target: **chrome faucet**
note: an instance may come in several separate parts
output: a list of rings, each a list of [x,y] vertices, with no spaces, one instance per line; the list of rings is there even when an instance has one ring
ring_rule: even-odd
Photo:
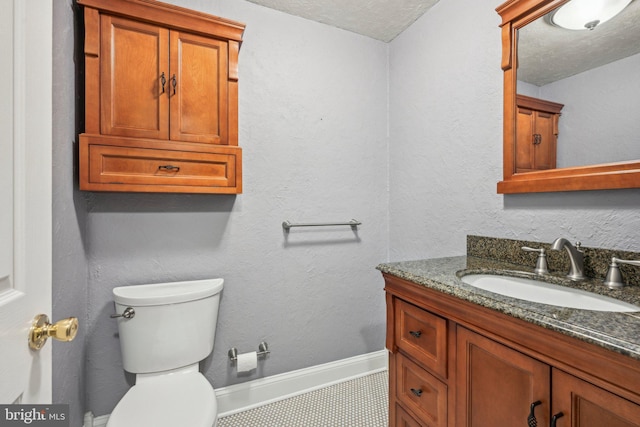
[[[561,250],[564,248],[568,253],[570,261],[570,269],[567,275],[571,280],[584,280],[584,254],[580,249],[580,242],[577,242],[574,247],[566,238],[558,238],[552,243],[551,250]]]

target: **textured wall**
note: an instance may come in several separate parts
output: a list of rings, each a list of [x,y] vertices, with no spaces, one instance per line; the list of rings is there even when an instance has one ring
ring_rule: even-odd
[[[72,316],[79,317],[78,335],[73,342],[63,343],[51,340],[53,347],[53,402],[70,404],[70,427],[81,427],[83,419],[85,395],[84,382],[85,354],[84,350],[87,327],[87,265],[83,241],[86,221],[86,204],[84,198],[77,190],[76,166],[77,162],[76,147],[77,134],[80,125],[76,105],[77,88],[75,75],[78,53],[74,48],[74,40],[77,36],[72,9],[73,0],[55,0],[53,4],[53,154],[53,187],[52,191],[53,257],[53,303],[52,318],[56,320]]]
[[[559,130],[557,162],[559,167],[575,166],[635,159],[640,159],[640,143],[638,114],[629,114],[640,110],[640,82],[637,77],[640,66],[640,54],[632,56],[544,86],[540,88],[540,97],[565,104],[559,123]],[[594,123],[601,123],[601,126],[593,126]]]
[[[76,119],[73,108],[74,54],[70,0],[56,2],[54,75],[55,79],[54,182],[54,317],[66,316],[72,311],[85,319],[86,354],[83,360],[81,339],[70,347],[55,347],[54,395],[57,402],[71,402],[74,414],[90,409],[99,415],[109,412],[130,385],[122,370],[115,324],[108,316],[112,311],[111,288],[121,285],[217,276],[225,278],[214,354],[204,365],[207,377],[218,387],[377,350],[384,346],[384,303],[381,278],[373,267],[382,261],[464,254],[467,234],[549,241],[559,236],[582,239],[586,246],[640,250],[639,228],[640,190],[497,196],[495,184],[501,178],[502,120],[502,83],[499,20],[494,10],[500,1],[450,0],[440,3],[389,45],[240,1],[224,0],[175,0],[178,4],[248,23],[240,58],[240,140],[245,152],[245,194],[237,196],[151,195],[79,193],[72,179]],[[265,338],[273,351],[255,374],[238,377],[229,367],[225,353],[231,346],[250,352]],[[279,226],[283,220],[322,221],[355,217],[364,223],[356,235],[348,228],[294,230],[286,237]]]
[[[513,195],[496,195],[496,184],[502,177],[502,82],[499,17],[494,10],[501,2],[493,0],[449,0],[439,3],[390,44],[390,261],[465,254],[465,235],[472,234],[549,242],[559,236],[580,240],[587,246],[639,251],[640,247],[640,190],[625,190]]]
[[[88,202],[87,231],[89,274],[88,284],[87,409],[98,415],[109,413],[127,390],[131,379],[123,374],[116,323],[108,317],[112,310],[112,287],[124,285],[212,277],[225,278],[213,357],[204,363],[205,372],[215,388],[383,349],[385,328],[383,282],[374,267],[386,259],[387,235],[387,44],[248,3],[232,1],[207,6],[198,1],[184,1],[178,4],[247,23],[240,55],[240,142],[244,152],[244,194],[236,196],[138,194],[92,194]],[[254,351],[262,340],[269,342],[271,353],[254,374],[238,376],[230,366],[226,351],[235,346],[241,352]],[[355,217],[364,223],[355,234],[348,226],[323,229],[293,229],[287,237],[280,226],[284,220],[303,222],[348,220]]]

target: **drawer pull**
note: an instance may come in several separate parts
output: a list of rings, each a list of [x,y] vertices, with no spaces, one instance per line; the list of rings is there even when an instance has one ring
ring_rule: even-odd
[[[161,82],[162,86],[162,93],[165,93],[165,85],[167,81],[165,75],[163,71],[160,77]]]
[[[410,389],[413,394],[418,397],[420,397],[422,394],[422,390],[420,389],[416,389],[412,388]]]
[[[171,165],[162,165],[157,168],[160,170],[173,171],[178,172],[180,169],[180,167]]]
[[[551,427],[556,427],[557,418],[558,419],[565,415],[561,412],[558,413],[554,415],[553,416],[551,422]]]
[[[421,336],[422,332],[420,331],[409,331],[410,335],[411,335],[416,338],[419,338]]]
[[[532,403],[531,404],[530,409],[530,413],[527,419],[528,423],[528,427],[537,427],[537,421],[535,415],[535,407],[539,405],[541,405],[542,402],[538,400]]]

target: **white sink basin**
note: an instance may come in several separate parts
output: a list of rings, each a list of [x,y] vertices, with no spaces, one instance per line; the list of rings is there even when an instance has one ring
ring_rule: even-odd
[[[640,307],[608,297],[581,290],[530,279],[487,274],[469,274],[460,279],[465,283],[481,289],[507,296],[528,301],[563,307],[599,311],[622,312],[640,312]]]

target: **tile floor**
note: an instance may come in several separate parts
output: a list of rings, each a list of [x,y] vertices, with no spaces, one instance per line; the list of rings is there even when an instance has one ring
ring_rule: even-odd
[[[388,371],[382,371],[296,396],[253,409],[220,418],[218,422],[218,427],[386,427],[388,423]]]

